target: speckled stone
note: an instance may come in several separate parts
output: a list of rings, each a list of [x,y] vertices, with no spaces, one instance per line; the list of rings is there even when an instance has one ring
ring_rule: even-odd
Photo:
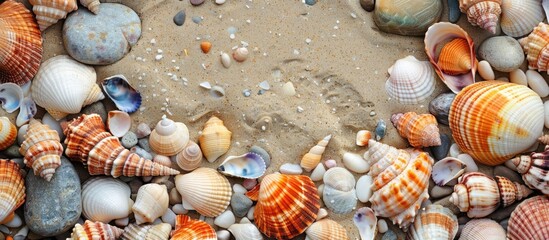
[[[233,212],[235,216],[240,217],[244,217],[253,204],[252,199],[251,201],[248,197],[241,193],[234,193],[231,198],[230,204]]]
[[[99,5],[99,11],[95,14],[82,7],[68,16],[63,26],[63,34],[64,46],[70,56],[79,61],[87,64],[96,65],[107,65],[116,62],[124,57],[137,42],[141,35],[141,21],[139,17],[132,9],[121,4],[111,3],[103,3]]]
[[[121,140],[121,144],[126,148],[130,148],[138,144],[138,139],[135,133],[131,131],[129,131],[123,136]]]
[[[439,124],[440,123],[448,126],[449,124],[448,118],[450,107],[456,95],[457,94],[451,93],[442,93],[433,99],[429,104],[429,112],[436,117],[436,118]]]
[[[138,146],[145,150],[146,151],[151,152],[151,151],[148,138],[143,138],[138,140]]]
[[[441,145],[437,146],[434,146],[430,147],[430,149],[434,159],[437,161],[438,161],[446,157],[447,156],[451,145],[451,141],[448,135],[446,134],[440,134]]]
[[[481,43],[478,49],[478,56],[483,59],[489,62],[492,67],[496,70],[503,72],[510,72],[519,68],[523,62],[525,56],[522,48],[519,42],[515,39],[511,37],[505,36],[495,36],[487,39]]]

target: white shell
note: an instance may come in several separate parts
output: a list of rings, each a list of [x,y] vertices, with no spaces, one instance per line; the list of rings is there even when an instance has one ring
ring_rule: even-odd
[[[230,56],[226,53],[222,52],[220,55],[220,59],[222,64],[225,68],[229,68],[231,64],[231,60]]]
[[[240,223],[238,224],[232,224],[228,229],[235,238],[235,239],[242,240],[262,240],[263,238],[257,227],[253,224],[249,223]]]
[[[397,60],[394,65],[388,69],[390,76],[387,80],[385,86],[385,90],[390,97],[396,99],[399,103],[406,104],[417,104],[427,99],[433,92],[435,88],[435,73],[433,68],[428,61],[419,61],[413,56],[408,56],[404,58]]]
[[[133,202],[130,198],[131,190],[129,186],[120,180],[108,177],[94,177],[85,182],[82,187],[82,212],[85,218],[94,221],[99,221],[105,223],[107,223],[113,220],[127,217],[131,212]]]
[[[226,175],[248,179],[255,179],[260,177],[264,174],[266,170],[266,166],[265,162],[261,156],[257,154],[252,152],[247,153],[239,156],[229,156],[222,162],[218,168],[220,172]]]
[[[125,112],[116,110],[114,111],[110,111],[108,114],[107,123],[107,127],[111,133],[115,136],[119,138],[123,136],[130,130],[132,121],[131,118],[127,112]]]
[[[374,213],[373,210],[367,207],[363,207],[358,209],[353,218],[354,225],[358,228],[361,240],[373,240],[375,236],[377,229],[377,218]]]
[[[433,165],[432,174],[432,178],[436,185],[441,186],[445,185],[452,180],[462,175],[465,171],[466,165],[460,160],[456,158],[451,157],[447,157],[437,162]]]
[[[233,53],[233,57],[237,62],[241,62],[245,61],[248,57],[249,53],[248,49],[244,47],[238,47]]]
[[[161,216],[165,213],[168,208],[169,200],[167,189],[165,185],[161,185],[154,183],[149,183],[151,184],[146,184],[140,187],[138,191],[135,203],[132,208],[134,213],[137,224],[147,223],[151,223],[157,218]]]
[[[546,101],[544,104],[544,126],[547,128],[549,128],[549,101]]]
[[[343,163],[347,169],[357,173],[365,173],[369,170],[370,166],[369,163],[364,160],[361,155],[353,153],[347,152],[343,154]]]
[[[545,17],[543,9],[542,10],[541,0],[531,0],[527,1],[519,0],[502,0],[501,7],[502,10],[500,23],[502,31],[507,35],[513,37],[520,37],[529,34],[539,23],[543,21]]]
[[[356,206],[357,202],[355,187],[355,179],[353,175],[346,169],[341,167],[335,167],[329,169],[324,175],[323,180],[325,185],[323,192],[323,200],[326,206],[335,213],[339,214],[343,214],[351,212]]]
[[[2,108],[7,111],[5,112],[12,113],[15,111],[19,108],[24,97],[23,91],[19,85],[12,83],[3,83],[5,84],[0,84],[0,103],[2,106]]]

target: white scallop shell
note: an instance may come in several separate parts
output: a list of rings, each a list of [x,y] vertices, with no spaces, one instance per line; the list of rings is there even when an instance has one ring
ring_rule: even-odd
[[[107,223],[113,220],[128,217],[131,212],[133,202],[130,198],[131,190],[129,186],[120,180],[108,177],[94,177],[85,182],[82,187],[82,212],[85,218],[94,221],[98,221]]]
[[[417,104],[427,99],[433,92],[435,88],[435,73],[433,68],[428,61],[419,61],[413,56],[407,56],[407,57],[397,60],[394,65],[390,67],[388,71],[390,75],[385,84],[385,90],[390,97],[396,99],[399,103],[406,104]]]
[[[134,213],[137,224],[148,223],[152,223],[156,219],[164,214],[168,208],[169,203],[169,199],[167,189],[165,185],[161,185],[154,183],[150,183],[144,185],[139,188],[136,199],[135,203],[132,208]]]
[[[500,22],[502,31],[507,35],[513,37],[520,37],[529,34],[539,23],[543,21],[545,17],[541,2],[541,0],[531,0],[527,1],[519,0],[503,0],[501,6],[502,11],[501,16],[501,20]]]
[[[116,110],[112,111],[111,110],[108,114],[107,123],[107,127],[111,133],[115,136],[119,138],[123,136],[130,130],[132,122],[131,118],[127,112],[120,111]]]
[[[341,167],[335,167],[329,169],[325,174],[323,178],[324,184],[325,184],[323,192],[323,200],[326,206],[335,213],[342,214],[348,213],[352,211],[356,206],[357,200],[355,186],[356,182],[353,175],[346,169]]]
[[[437,162],[433,165],[432,174],[431,176],[434,182],[439,186],[443,186],[447,183],[456,178],[462,175],[465,171],[466,165],[460,160],[456,158],[451,157],[447,157]]]

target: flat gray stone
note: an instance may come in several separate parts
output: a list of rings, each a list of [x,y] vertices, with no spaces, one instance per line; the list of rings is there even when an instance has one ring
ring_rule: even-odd
[[[136,145],[138,144],[138,139],[135,133],[131,131],[129,131],[122,137],[121,142],[121,144],[126,148],[131,148]]]
[[[80,116],[83,114],[89,115],[94,113],[99,115],[102,119],[104,123],[107,119],[107,112],[104,104],[100,101],[93,103],[83,108],[81,112],[77,114],[72,114],[67,116],[66,118],[67,120],[71,120]]]
[[[502,165],[499,165],[494,168],[494,175],[497,176],[501,176],[505,177],[514,182],[518,182],[519,183],[524,184],[524,183],[519,173],[512,170]]]
[[[234,193],[231,198],[230,204],[233,212],[235,216],[240,217],[244,217],[253,204],[253,203],[248,197],[241,193]]]

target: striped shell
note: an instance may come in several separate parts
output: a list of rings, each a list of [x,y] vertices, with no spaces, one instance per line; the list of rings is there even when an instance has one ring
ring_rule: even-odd
[[[512,240],[537,239],[549,239],[549,196],[536,196],[525,200],[519,204],[511,214],[508,222],[507,235],[507,239]]]
[[[89,220],[86,220],[83,225],[77,223],[74,228],[70,238],[67,239],[74,240],[115,240],[119,238],[123,231],[123,230],[105,223],[99,222],[93,222]]]
[[[313,240],[341,239],[349,239],[349,238],[345,229],[342,225],[337,222],[330,219],[323,219],[316,222],[311,225],[306,231],[308,239]]]
[[[164,117],[158,122],[155,128],[151,133],[149,139],[149,143],[152,150],[158,154],[166,156],[173,156],[182,151],[189,141],[189,133],[188,129],[186,125],[180,122],[175,122],[172,120]]]
[[[471,219],[466,223],[461,232],[459,240],[491,240],[500,239],[502,240],[506,239],[506,232],[504,228],[497,222],[493,220],[489,219]]]
[[[8,160],[0,159],[0,206],[2,206],[0,209],[0,224],[6,223],[11,221],[14,216],[14,211],[18,208],[24,203],[25,199],[25,189],[24,180],[20,172],[20,168],[15,162]]]
[[[544,152],[534,152],[529,155],[524,155],[511,159],[512,163],[516,166],[516,170],[521,174],[524,181],[526,185],[533,189],[537,189],[541,191],[544,195],[549,195],[549,145],[546,145]]]
[[[503,32],[507,35],[513,37],[520,37],[530,33],[538,24],[544,20],[545,16],[541,3],[543,1],[539,0],[524,1],[520,0],[503,0],[501,5],[502,11],[500,24]]]
[[[67,14],[78,9],[77,0],[28,0],[33,6],[33,12],[35,13],[37,21],[41,31],[43,31],[60,20],[66,18]]]
[[[451,210],[440,205],[427,205],[416,217],[407,234],[407,238],[405,239],[412,240],[435,239],[442,240],[444,239],[449,240],[453,240],[458,231],[458,222],[457,217],[453,214]]]
[[[536,69],[539,71],[549,71],[549,48],[546,47],[549,43],[549,25],[545,23],[540,22],[528,36],[519,40],[519,41],[522,46],[528,62],[528,69]]]
[[[460,149],[470,155],[480,163],[492,166],[500,164],[531,147],[541,135],[544,125],[544,111],[543,104],[539,96],[533,91],[525,86],[497,81],[484,81],[468,86],[456,96],[451,106],[449,116],[449,124],[453,136]]]
[[[469,44],[466,39],[462,38],[456,38],[444,45],[444,46],[441,50],[437,63],[440,67],[442,71],[450,75],[457,75],[464,74],[468,73],[471,69],[473,63],[471,62]]]
[[[222,155],[226,153],[230,147],[231,137],[232,133],[227,129],[223,123],[223,121],[213,115],[205,124],[201,134],[198,140],[203,153],[203,154],[209,162],[213,162]]]
[[[89,9],[92,13],[97,14],[99,10],[100,1],[98,0],[82,0],[78,1],[84,6]]]
[[[331,135],[328,135],[321,140],[306,153],[302,158],[300,164],[305,170],[309,172],[317,166],[321,159],[323,153],[331,138]]]
[[[197,143],[193,141],[189,141],[183,150],[176,155],[176,161],[178,166],[182,169],[186,171],[191,171],[197,168],[201,165],[203,157],[201,150]]]
[[[441,143],[440,135],[435,116],[428,114],[418,114],[414,112],[408,112],[403,114],[401,113],[395,114],[391,117],[391,121],[398,131],[401,136],[408,139],[410,145],[416,148],[435,146],[439,146]]]
[[[435,76],[434,69],[428,61],[419,61],[413,56],[408,56],[398,60],[388,70],[390,75],[385,84],[385,89],[389,97],[396,99],[400,104],[417,104],[427,99],[433,92],[435,88]]]
[[[17,138],[17,129],[15,125],[6,117],[0,117],[0,151],[6,149],[14,143]]]
[[[204,221],[196,220],[191,219],[188,215],[176,215],[175,229],[172,234],[171,240],[185,240],[194,239],[199,240],[197,239],[204,240],[217,240],[217,235],[214,229]]]
[[[43,178],[48,181],[50,181],[54,174],[56,169],[62,164],[60,158],[63,152],[63,146],[61,145],[59,136],[57,130],[52,130],[49,126],[41,123],[35,119],[31,119],[27,132],[25,135],[25,140],[21,145],[19,150],[20,154],[24,156],[24,161],[27,167],[32,168],[35,175]]]
[[[169,238],[172,227],[169,223],[162,223],[154,225],[150,225],[146,224],[139,225],[132,223],[125,228],[121,236],[120,240],[168,240]]]
[[[150,223],[165,213],[169,206],[169,198],[167,189],[165,185],[161,185],[154,183],[150,183],[144,185],[139,188],[135,202],[132,207],[132,210],[134,214],[137,224]]]
[[[22,85],[28,82],[34,77],[38,70],[42,59],[42,40],[41,33],[37,25],[31,12],[21,3],[9,0],[0,4],[0,83],[12,82],[18,85]]]
[[[466,13],[469,22],[474,26],[478,26],[488,31],[493,34],[495,34],[497,29],[497,25],[499,21],[499,17],[501,13],[501,6],[502,0],[459,0],[461,12]]]
[[[82,187],[82,213],[85,218],[94,221],[98,221],[107,223],[113,220],[127,217],[131,212],[133,201],[130,199],[131,191],[130,187],[125,183],[120,180],[107,177],[94,177],[85,182]]]

